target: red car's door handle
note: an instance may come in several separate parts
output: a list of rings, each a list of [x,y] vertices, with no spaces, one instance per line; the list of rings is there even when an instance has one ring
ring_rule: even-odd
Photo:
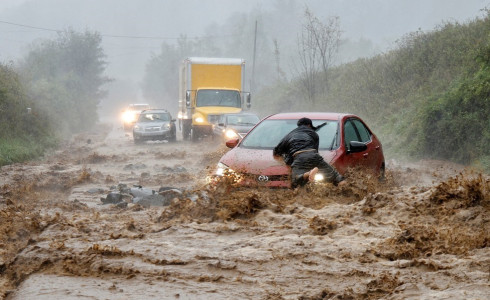
[[[367,158],[368,157],[368,153],[366,153],[362,155],[364,156],[362,157]]]
[[[375,149],[378,150],[380,149],[380,146],[376,146]]]

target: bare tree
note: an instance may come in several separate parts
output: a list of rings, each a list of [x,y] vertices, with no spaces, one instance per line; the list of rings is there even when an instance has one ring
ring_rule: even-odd
[[[312,103],[319,92],[328,93],[328,71],[338,50],[341,33],[338,17],[331,17],[327,19],[326,23],[322,23],[307,7],[305,10],[305,22],[301,31],[298,37],[298,50],[300,67],[300,81],[306,92],[307,97]]]

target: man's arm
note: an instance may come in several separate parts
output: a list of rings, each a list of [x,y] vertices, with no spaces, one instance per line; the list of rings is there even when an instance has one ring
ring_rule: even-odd
[[[287,152],[287,144],[288,136],[290,135],[286,135],[278,144],[273,150],[273,157],[274,155],[276,157],[281,156]]]
[[[315,149],[316,149],[318,153],[319,150],[319,135],[315,132],[313,132],[314,148]]]
[[[282,155],[283,154],[281,143],[277,145],[273,150],[273,156],[277,157]]]

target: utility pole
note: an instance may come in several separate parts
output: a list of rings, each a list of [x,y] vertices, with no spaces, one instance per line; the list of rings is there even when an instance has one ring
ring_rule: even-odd
[[[252,73],[250,87],[250,91],[253,95],[254,89],[254,81],[255,67],[256,53],[256,49],[257,31],[257,21],[256,19],[255,26],[254,43],[253,56],[252,69]]]

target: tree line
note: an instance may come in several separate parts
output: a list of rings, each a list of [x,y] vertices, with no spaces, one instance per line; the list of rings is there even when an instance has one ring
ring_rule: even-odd
[[[97,106],[105,94],[103,87],[109,80],[104,74],[106,64],[100,34],[88,31],[80,33],[70,29],[59,33],[56,39],[50,40],[44,40],[33,45],[28,53],[16,66],[4,64],[0,64],[0,165],[3,165],[26,160],[43,154],[46,149],[56,146],[60,141],[74,133],[89,129],[97,122]]]
[[[177,111],[179,64],[187,57],[224,57],[243,58],[246,62],[246,81],[244,89],[254,94],[269,86],[296,78],[302,82],[301,89],[312,101],[316,94],[326,92],[326,85],[318,84],[315,78],[322,76],[324,81],[328,80],[326,71],[335,63],[338,56],[338,49],[344,49],[348,42],[341,38],[340,18],[335,16],[321,20],[307,7],[301,8],[296,0],[278,1],[269,12],[256,8],[249,12],[234,13],[223,25],[213,24],[205,28],[203,38],[190,38],[182,34],[176,42],[163,42],[160,51],[152,54],[146,65],[146,70],[142,85],[143,95],[153,103],[158,103],[172,111]],[[291,33],[298,32],[297,24],[291,21],[297,19],[298,11],[302,11],[302,22],[298,37]],[[216,36],[227,37],[223,39]]]

